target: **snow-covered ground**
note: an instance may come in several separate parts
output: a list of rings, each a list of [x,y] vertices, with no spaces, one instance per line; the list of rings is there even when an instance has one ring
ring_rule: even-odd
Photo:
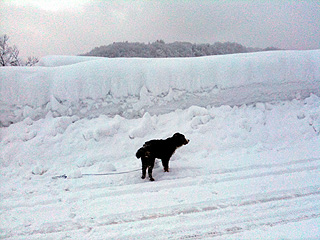
[[[71,57],[49,57],[41,61],[42,67],[28,68],[0,68],[0,109],[1,113],[0,146],[1,177],[0,200],[0,239],[225,239],[320,239],[320,180],[319,176],[320,156],[320,50],[243,54],[187,59],[99,59]],[[161,163],[157,163],[154,173],[155,182],[141,179],[141,163],[135,156],[135,152],[146,140],[171,137],[176,132],[181,132],[190,140],[189,144],[178,149],[171,159],[169,173],[163,172]],[[92,173],[110,173],[111,175],[85,175]],[[51,178],[67,174],[67,178]]]

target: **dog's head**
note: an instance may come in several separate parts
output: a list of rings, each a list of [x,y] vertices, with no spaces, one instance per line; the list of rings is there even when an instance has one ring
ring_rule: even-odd
[[[180,146],[188,144],[190,140],[186,139],[184,135],[180,133],[175,133],[172,138],[173,138],[174,142],[175,142],[177,147],[181,147]]]

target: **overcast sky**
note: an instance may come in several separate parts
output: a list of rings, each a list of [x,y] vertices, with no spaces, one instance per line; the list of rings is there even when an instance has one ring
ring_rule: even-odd
[[[161,38],[165,42],[184,41],[195,43],[236,42],[248,47],[265,47],[272,46],[285,49],[320,49],[320,0],[258,1],[197,0],[191,1],[184,0],[160,1],[146,0],[142,1],[118,0],[111,1],[105,0],[0,0],[0,34],[7,34],[10,38],[9,44],[18,46],[21,57],[32,56],[41,57],[47,55],[75,55],[88,52],[95,47],[120,41],[139,42],[153,42]]]

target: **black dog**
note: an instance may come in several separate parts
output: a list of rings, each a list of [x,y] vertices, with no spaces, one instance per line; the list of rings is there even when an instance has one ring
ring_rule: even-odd
[[[148,174],[151,182],[155,180],[152,176],[152,172],[155,162],[155,158],[161,159],[163,167],[165,172],[169,172],[169,161],[171,156],[172,156],[176,149],[184,145],[188,144],[189,140],[186,139],[184,135],[176,132],[173,136],[164,140],[152,140],[145,143],[142,148],[137,151],[136,156],[138,159],[141,158],[142,164],[142,179],[145,179],[146,175],[146,170],[148,167]]]

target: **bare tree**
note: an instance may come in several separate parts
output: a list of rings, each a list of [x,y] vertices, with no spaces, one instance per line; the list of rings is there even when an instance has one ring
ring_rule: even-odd
[[[19,56],[19,51],[16,46],[10,47],[8,44],[9,37],[6,35],[2,35],[4,36],[0,36],[0,67],[3,66],[20,66],[21,64],[21,62],[18,56]]]
[[[39,62],[39,59],[36,57],[31,56],[33,57],[28,57],[28,58],[25,64],[27,66],[31,66],[29,67],[34,66]]]

